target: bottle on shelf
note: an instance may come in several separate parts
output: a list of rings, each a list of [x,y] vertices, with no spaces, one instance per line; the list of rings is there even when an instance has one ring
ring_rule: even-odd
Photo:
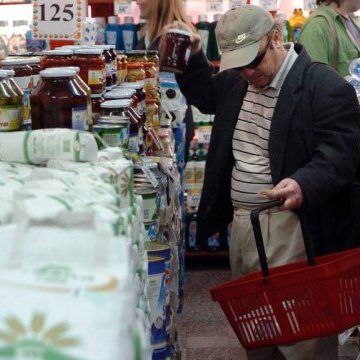
[[[196,24],[196,28],[201,38],[201,43],[203,51],[209,59],[211,58],[210,49],[210,37],[211,25],[207,20],[207,15],[205,14],[200,14],[198,17],[199,22]]]
[[[124,22],[125,23],[120,26],[120,48],[121,50],[125,50],[125,52],[128,52],[135,49],[136,48],[137,40],[137,29],[132,16],[125,16],[124,18]]]
[[[120,41],[120,27],[118,24],[118,20],[117,16],[109,16],[108,19],[108,23],[105,28],[105,43],[108,45],[114,45],[117,50],[121,48]]]
[[[25,20],[14,20],[13,23],[13,33],[10,38],[8,44],[8,53],[10,54],[23,53],[27,51],[26,48],[26,43],[25,34],[27,30],[28,22]]]

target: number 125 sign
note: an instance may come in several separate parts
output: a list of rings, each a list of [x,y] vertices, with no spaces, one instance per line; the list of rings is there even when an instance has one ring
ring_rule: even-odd
[[[82,36],[82,25],[85,18],[85,0],[32,0],[33,6],[33,26],[32,30],[34,39],[35,38],[50,40],[81,40]]]

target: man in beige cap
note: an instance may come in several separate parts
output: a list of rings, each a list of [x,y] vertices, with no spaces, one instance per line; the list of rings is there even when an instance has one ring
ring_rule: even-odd
[[[261,214],[260,220],[269,267],[296,261],[305,257],[303,238],[304,224],[307,224],[307,236],[313,241],[316,255],[330,253],[360,245],[359,204],[351,199],[351,182],[359,182],[358,174],[360,127],[360,111],[354,88],[327,65],[313,64],[302,45],[281,43],[281,26],[273,20],[268,12],[256,6],[248,5],[226,12],[219,21],[216,30],[217,40],[222,53],[219,73],[215,74],[214,68],[206,59],[201,49],[199,36],[192,33],[192,50],[187,70],[184,74],[176,76],[181,90],[189,102],[205,113],[215,114],[205,173],[205,180],[198,213],[197,240],[201,242],[233,220],[230,248],[230,263],[233,276],[238,277],[259,269],[259,262],[249,215],[251,210],[273,199],[283,198],[284,205]],[[337,360],[337,336],[302,341],[292,345],[268,347],[247,352],[249,359],[264,360],[286,359],[291,360]],[[191,31],[183,24],[174,22],[173,26]]]

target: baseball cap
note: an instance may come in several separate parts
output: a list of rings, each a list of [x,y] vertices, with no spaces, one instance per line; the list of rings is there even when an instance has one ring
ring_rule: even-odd
[[[246,5],[227,11],[219,20],[215,30],[218,43],[221,53],[220,71],[237,67],[245,66],[253,61],[257,54],[260,46],[260,39],[271,30],[274,22],[272,17],[269,12],[257,6],[251,5]]]

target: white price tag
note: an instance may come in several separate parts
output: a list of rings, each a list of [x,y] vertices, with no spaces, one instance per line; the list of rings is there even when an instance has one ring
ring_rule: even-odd
[[[231,10],[232,9],[242,6],[245,6],[247,4],[247,0],[230,0],[229,6]]]
[[[50,40],[82,40],[82,33],[83,23],[85,19],[85,0],[33,0],[33,23],[32,30],[34,39],[35,38]]]
[[[277,0],[259,0],[259,6],[268,11],[277,11],[278,7],[277,6]]]
[[[304,10],[315,10],[317,6],[316,5],[316,0],[304,0],[304,7],[303,5]]]
[[[114,3],[114,14],[130,14],[132,13],[131,4],[131,0],[115,0]]]
[[[198,208],[200,202],[201,194],[188,194],[187,200],[188,208]]]
[[[156,178],[149,168],[145,165],[141,163],[140,166],[141,169],[146,176],[150,181],[152,185],[154,188],[158,187],[158,182]]]
[[[199,143],[208,144],[210,143],[211,133],[211,128],[210,126],[210,130],[202,131],[201,126],[198,133],[198,141]]]
[[[167,168],[161,164],[160,165],[161,169],[164,173],[170,177],[171,177],[175,184],[175,187],[178,189],[180,189],[180,184],[177,178],[170,172],[168,168]]]
[[[223,12],[223,1],[221,0],[206,0],[206,11],[221,12]]]

